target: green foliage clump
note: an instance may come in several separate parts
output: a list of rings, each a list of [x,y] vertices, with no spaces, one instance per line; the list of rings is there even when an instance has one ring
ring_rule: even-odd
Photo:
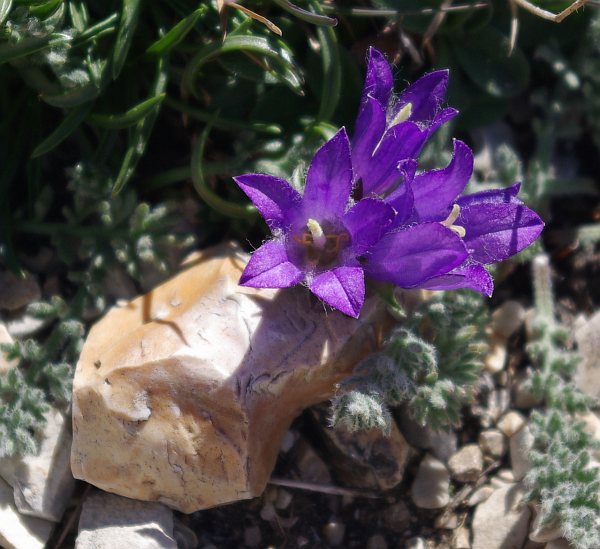
[[[566,329],[555,320],[548,256],[540,255],[533,262],[536,315],[534,326],[537,336],[528,346],[529,355],[539,367],[528,382],[528,388],[545,406],[544,411],[536,411],[531,414],[529,425],[535,440],[530,455],[532,466],[525,479],[529,489],[526,498],[539,504],[540,524],[559,526],[563,535],[571,544],[579,549],[590,549],[600,546],[600,526],[597,521],[600,514],[600,476],[598,468],[590,466],[590,451],[600,447],[600,443],[584,431],[584,423],[577,420],[577,414],[589,413],[596,401],[580,391],[571,380],[580,357],[566,347]]]
[[[385,407],[405,404],[409,414],[421,425],[427,425],[436,430],[446,429],[460,424],[460,414],[462,407],[473,399],[475,388],[482,366],[482,359],[487,347],[485,332],[488,315],[480,296],[468,291],[439,293],[421,305],[402,326],[395,329],[387,339],[381,352],[370,356],[358,365],[352,378],[342,384],[341,389],[351,386],[352,390],[333,400],[333,424],[342,424],[354,429],[368,425],[372,427],[389,426],[389,416]]]

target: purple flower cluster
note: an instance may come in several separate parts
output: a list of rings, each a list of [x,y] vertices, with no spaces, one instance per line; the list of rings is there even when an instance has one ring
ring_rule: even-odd
[[[381,53],[371,47],[358,118],[352,143],[343,128],[315,154],[308,171],[303,196],[285,180],[262,174],[245,174],[233,179],[254,203],[272,231],[273,237],[255,251],[241,277],[240,284],[260,288],[281,288],[303,283],[324,302],[350,316],[358,317],[365,299],[365,277],[407,288],[424,288],[438,290],[469,288],[489,296],[493,289],[493,282],[484,265],[501,261],[519,252],[538,237],[543,227],[542,219],[518,199],[519,183],[508,188],[460,196],[473,172],[473,154],[467,145],[455,139],[453,158],[445,168],[417,173],[417,158],[424,144],[437,128],[457,114],[456,110],[442,107],[447,88],[448,71],[436,71],[423,76],[397,97],[393,96],[393,78],[390,66]]]

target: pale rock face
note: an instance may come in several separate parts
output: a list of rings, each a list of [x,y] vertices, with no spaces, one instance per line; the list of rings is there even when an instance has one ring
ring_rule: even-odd
[[[76,542],[75,549],[109,549],[129,547],[139,549],[178,549],[173,535],[174,525],[172,511],[164,506],[156,503],[141,502],[97,491],[89,496],[84,502],[79,523],[79,530]]]
[[[600,397],[600,312],[598,312],[575,331],[575,337],[582,360],[578,363],[574,380],[580,390],[596,398]]]
[[[71,437],[64,413],[52,407],[45,415],[46,422],[39,435],[39,446],[37,454],[0,460],[0,475],[14,488],[14,499],[19,512],[56,522],[60,521],[75,487],[75,481],[71,473],[69,460]]]
[[[13,489],[0,478],[0,546],[6,549],[44,549],[54,526],[51,522],[37,518],[23,515],[18,512],[13,502]]]
[[[516,480],[522,480],[530,469],[531,467],[530,453],[534,442],[534,437],[529,427],[525,426],[511,437],[509,442],[510,450],[510,460],[513,473]]]
[[[530,510],[522,501],[522,488],[517,484],[503,486],[498,489],[486,500],[477,506],[473,520],[472,528],[473,534],[472,549],[521,549],[528,533],[528,527],[530,516]]]
[[[185,512],[189,512],[259,495],[263,490],[274,465],[282,438],[292,421],[304,408],[329,398],[337,384],[365,354],[374,350],[386,317],[384,310],[375,300],[367,301],[359,321],[335,312],[325,312],[323,305],[302,288],[280,290],[243,288],[237,284],[248,257],[229,245],[204,252],[189,268],[151,292],[111,311],[92,328],[78,363],[74,380],[73,421],[74,439],[71,460],[74,475],[105,490],[136,499],[158,501]]]

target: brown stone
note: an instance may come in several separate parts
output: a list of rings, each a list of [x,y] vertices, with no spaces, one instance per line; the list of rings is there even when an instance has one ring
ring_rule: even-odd
[[[313,416],[319,421],[318,428],[327,449],[329,461],[335,472],[335,476],[345,484],[355,487],[376,490],[389,490],[398,485],[403,479],[406,466],[409,459],[414,452],[398,428],[394,420],[392,420],[389,435],[378,429],[351,432],[342,426],[338,427],[331,427],[327,425],[328,421],[329,406],[322,405],[312,410]]]
[[[137,499],[161,502],[186,513],[261,494],[274,466],[282,438],[294,418],[305,408],[329,398],[340,380],[351,372],[356,362],[375,349],[387,317],[383,306],[374,298],[367,300],[359,320],[328,310],[303,287],[283,290],[242,288],[237,283],[248,257],[229,245],[203,252],[186,270],[149,293],[112,310],[92,328],[81,355],[74,378],[72,470],[75,476],[110,492]]]

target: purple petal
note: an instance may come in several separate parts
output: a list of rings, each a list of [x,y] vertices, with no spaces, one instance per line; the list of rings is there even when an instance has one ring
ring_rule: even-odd
[[[323,145],[314,156],[308,171],[303,199],[305,215],[320,221],[325,217],[340,216],[344,213],[352,188],[352,167],[349,141],[345,129],[343,128],[335,134],[333,138]]]
[[[329,271],[327,271],[315,277],[309,285],[311,291],[327,304],[349,316],[357,318],[364,302],[365,292],[364,273],[362,267],[358,266],[341,266]]]
[[[461,208],[472,205],[487,203],[506,203],[523,204],[517,197],[522,183],[516,182],[512,186],[502,189],[496,189],[483,191],[464,196],[458,199],[457,202]]]
[[[447,274],[431,278],[418,286],[420,288],[434,290],[451,290],[463,288],[471,289],[489,297],[493,294],[493,279],[484,267],[478,264],[473,264],[465,267],[460,267],[453,270]]]
[[[301,201],[301,196],[287,181],[273,176],[260,174],[245,174],[233,178],[242,190],[253,202],[267,223],[271,230],[283,228],[291,222],[290,212],[297,209]]]
[[[386,124],[386,117],[384,108],[374,99],[369,97],[362,106],[356,122],[355,130],[352,143],[352,160],[356,178],[363,177],[368,170],[370,160],[385,130]]]
[[[445,98],[448,83],[449,71],[447,69],[432,72],[423,76],[416,81],[402,92],[395,105],[392,114],[392,119],[407,103],[411,103],[412,108],[410,120],[420,122],[428,122],[432,120],[439,109]]]
[[[411,122],[405,122],[394,126],[386,132],[371,160],[367,173],[363,174],[363,186],[365,196],[371,193],[383,194],[399,179],[398,164],[401,160],[413,158],[419,153],[427,137],[427,132],[421,129],[415,124]]]
[[[412,216],[414,209],[414,198],[412,186],[417,165],[416,161],[412,159],[408,159],[400,162],[398,168],[402,175],[402,183],[389,195],[384,200],[393,207],[396,213],[393,223],[393,227],[398,227],[406,223]]]
[[[454,149],[453,158],[446,168],[428,171],[416,176],[414,180],[413,189],[415,204],[415,209],[420,220],[424,221],[431,220],[439,221],[445,219],[450,211],[452,206],[470,179],[473,168],[473,156],[469,147],[461,141],[454,139]]]
[[[461,207],[460,215],[455,223],[465,228],[466,234],[463,241],[475,261],[485,264],[501,261],[519,252],[533,242],[539,236],[545,224],[534,211],[521,204],[512,202],[504,203],[483,202]]]
[[[428,136],[430,136],[441,126],[459,114],[459,112],[455,109],[450,107],[441,110],[436,114],[427,128]]]
[[[414,287],[432,277],[445,274],[462,263],[469,256],[459,236],[439,223],[426,223],[389,233],[382,238],[371,250],[368,256],[368,261],[365,266],[365,272],[374,279],[393,283],[406,288]]]
[[[289,287],[299,283],[304,279],[304,273],[288,259],[285,243],[279,240],[270,240],[265,243],[253,253],[240,279],[240,285],[258,288],[278,288]]]
[[[356,203],[343,217],[342,222],[350,234],[352,249],[356,257],[362,255],[379,240],[389,227],[394,217],[394,211],[391,206],[382,201],[369,198],[365,198]]]
[[[377,100],[381,104],[386,107],[390,97],[393,86],[393,77],[390,66],[383,54],[371,46],[368,53],[368,62],[366,76],[361,98],[361,105],[370,96]]]

